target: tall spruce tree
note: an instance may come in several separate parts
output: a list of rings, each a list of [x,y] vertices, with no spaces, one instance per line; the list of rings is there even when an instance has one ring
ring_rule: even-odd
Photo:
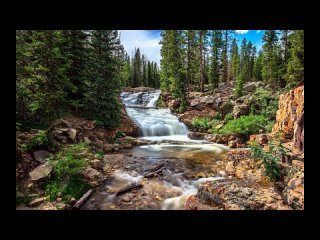
[[[277,50],[278,34],[275,30],[265,30],[264,34],[262,39],[264,44],[263,46],[264,54],[262,74],[264,81],[268,83],[271,83],[273,87],[275,87],[277,83],[278,75],[278,67],[277,62],[278,54]]]
[[[89,86],[87,94],[87,113],[89,117],[93,117],[97,122],[97,123],[105,126],[109,128],[113,128],[118,126],[120,122],[120,105],[118,101],[118,97],[120,90],[120,86],[118,78],[117,66],[119,63],[116,54],[117,51],[120,46],[120,42],[118,38],[118,32],[115,30],[93,30],[92,33],[91,38],[89,78]]]
[[[210,88],[212,91],[216,88],[218,87],[220,75],[221,64],[221,60],[222,42],[222,35],[221,30],[214,30],[212,31],[211,48],[210,65],[209,78],[209,82]]]
[[[290,58],[288,59],[288,63],[287,72],[285,77],[289,87],[294,86],[296,86],[300,81],[304,81],[304,30],[294,30],[290,36],[289,36],[291,44],[290,49]]]

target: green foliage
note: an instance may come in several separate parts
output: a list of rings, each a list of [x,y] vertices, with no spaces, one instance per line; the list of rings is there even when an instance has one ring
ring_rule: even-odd
[[[229,113],[225,115],[224,120],[226,122],[227,122],[234,119],[234,117],[232,113]]]
[[[220,108],[219,111],[221,114],[221,118],[223,118],[228,114],[230,114],[233,110],[234,104],[232,102],[228,101],[229,102],[225,102]]]
[[[52,142],[49,139],[47,135],[47,131],[42,130],[38,130],[38,133],[32,138],[30,142],[25,144],[21,144],[21,150],[25,152],[30,151],[34,151],[38,150],[47,149],[52,146]]]
[[[294,30],[292,34],[289,37],[291,43],[290,54],[291,56],[288,61],[287,68],[287,72],[285,77],[287,81],[287,83],[291,86],[296,86],[299,82],[304,80],[304,30]]]
[[[97,123],[110,128],[114,128],[118,126],[120,122],[120,105],[118,99],[120,88],[120,83],[118,79],[118,69],[117,67],[121,61],[115,55],[120,44],[117,31],[113,30],[93,30],[91,36],[91,47],[89,52],[90,58],[89,64],[90,66],[88,74],[88,91],[86,94],[86,113],[88,117],[91,117],[97,121]]]
[[[162,96],[160,94],[160,96],[157,101],[156,103],[156,107],[165,107],[165,103]]]
[[[268,121],[268,122],[265,128],[266,130],[266,132],[270,133],[271,132],[273,127],[275,123],[275,121]]]
[[[53,164],[54,168],[53,172],[54,172],[53,178],[47,183],[45,189],[45,193],[49,196],[49,200],[52,201],[56,199],[59,192],[63,194],[65,199],[69,199],[72,197],[79,198],[79,195],[83,194],[88,188],[88,184],[84,182],[81,178],[81,173],[84,168],[88,165],[87,154],[88,156],[88,143],[79,143],[66,148],[49,159],[52,164]]]
[[[231,120],[224,125],[223,128],[220,129],[219,133],[224,134],[239,134],[248,135],[256,133],[259,133],[260,130],[265,130],[265,126],[267,122],[267,120],[264,116],[258,115],[248,115],[244,116],[239,117],[241,118]]]
[[[212,119],[218,120],[222,120],[222,116],[219,112],[215,112],[213,116],[212,115]]]
[[[72,197],[73,197],[76,199],[78,199],[83,196],[83,194],[89,190],[90,189],[90,185],[84,181],[82,179],[80,175],[75,175],[71,176],[65,188],[63,189],[62,194],[66,196],[62,197],[65,202],[69,202]]]
[[[273,153],[267,153],[263,151],[260,145],[256,144],[252,144],[250,147],[252,152],[251,153],[252,158],[256,160],[262,160],[262,162],[260,166],[263,165],[265,175],[269,177],[271,181],[275,181],[276,180],[281,176],[281,172],[280,163],[281,160],[277,154],[279,154],[279,152],[275,152],[273,147],[271,152]]]
[[[257,89],[253,95],[250,102],[250,112],[253,114],[260,115],[258,114],[265,116],[268,120],[273,121],[276,119],[276,113],[278,109],[278,95],[276,98],[272,93],[272,92],[263,88],[257,88]]]
[[[31,202],[32,198],[28,195],[23,194],[19,191],[17,187],[16,188],[16,205],[21,204],[29,204]]]
[[[243,90],[244,80],[245,80],[243,75],[241,72],[237,77],[236,81],[236,85],[235,92],[237,98],[241,97],[243,94]]]
[[[201,128],[206,130],[210,128],[211,126],[210,121],[211,123],[211,119],[206,117],[207,118],[196,118],[192,120],[192,124],[193,126]]]

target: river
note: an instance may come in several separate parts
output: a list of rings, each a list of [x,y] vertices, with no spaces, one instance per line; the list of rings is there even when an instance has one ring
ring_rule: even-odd
[[[139,126],[140,132],[140,138],[151,141],[149,144],[134,147],[130,149],[122,150],[120,154],[126,154],[126,159],[127,165],[114,171],[112,177],[105,182],[81,209],[92,209],[109,210],[113,209],[126,210],[132,209],[143,210],[147,209],[160,210],[179,210],[183,209],[188,196],[197,193],[197,187],[200,183],[224,178],[225,176],[216,172],[214,166],[220,155],[228,151],[229,148],[220,144],[212,144],[203,140],[191,140],[188,136],[188,129],[185,124],[179,121],[177,117],[172,114],[168,108],[154,108],[161,92],[158,90],[151,92],[141,92],[135,93],[125,92],[121,93],[121,98],[126,107],[127,112],[130,118]],[[114,193],[130,183],[142,183],[143,187],[118,196]],[[153,168],[157,168],[159,166],[164,166],[163,170],[150,179],[143,176]]]

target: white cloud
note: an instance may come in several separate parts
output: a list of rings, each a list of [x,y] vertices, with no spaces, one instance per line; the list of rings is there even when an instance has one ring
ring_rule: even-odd
[[[257,33],[258,33],[262,30],[257,30],[256,34]]]
[[[161,40],[160,34],[154,35],[151,31],[145,30],[119,30],[120,38],[120,40],[125,49],[130,57],[132,56],[132,51],[133,53],[134,49],[139,47],[141,54],[144,54],[148,59],[152,61],[157,62],[158,68],[160,65],[160,50],[161,46],[159,44],[160,38]]]
[[[241,34],[245,34],[249,32],[249,30],[236,30],[235,29],[236,33]]]

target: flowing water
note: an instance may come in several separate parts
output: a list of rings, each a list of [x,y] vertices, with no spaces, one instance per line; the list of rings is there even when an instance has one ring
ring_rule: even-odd
[[[219,156],[230,149],[222,144],[211,144],[205,141],[193,140],[187,137],[188,129],[185,124],[179,121],[177,117],[171,114],[169,109],[165,108],[155,108],[156,102],[160,95],[160,91],[152,92],[140,92],[136,93],[122,92],[121,97],[129,116],[140,128],[140,138],[153,141],[148,145],[137,146],[131,149],[122,150],[122,154],[127,154],[127,165],[124,167],[113,172],[112,177],[107,181],[100,188],[81,209],[151,209],[176,210],[183,209],[188,196],[197,193],[197,187],[201,182],[223,179],[214,170],[215,161],[219,160]],[[134,190],[131,192],[116,196],[115,192],[132,182],[144,184],[142,188]],[[164,164],[169,167],[164,168],[160,174],[152,178],[145,178],[144,175],[151,169],[160,165]]]

